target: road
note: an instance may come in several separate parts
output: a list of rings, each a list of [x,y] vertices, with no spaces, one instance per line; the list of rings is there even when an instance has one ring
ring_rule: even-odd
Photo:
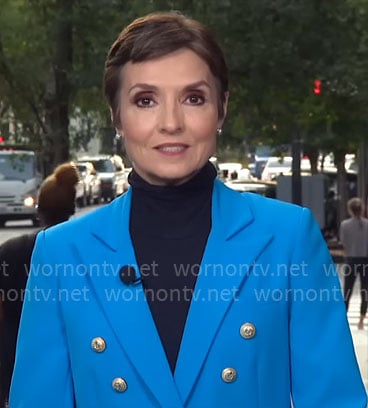
[[[8,221],[5,226],[5,228],[0,228],[0,244],[11,238],[24,234],[28,234],[32,232],[37,230],[37,228],[33,227],[31,220],[22,220],[18,221]],[[77,208],[75,215],[72,217],[77,217],[81,215],[85,214],[99,207],[98,205],[95,205],[82,208]]]

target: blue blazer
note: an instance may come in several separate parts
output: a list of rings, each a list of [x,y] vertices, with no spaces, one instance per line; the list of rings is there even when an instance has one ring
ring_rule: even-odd
[[[308,209],[247,193],[243,195],[231,190],[216,180],[213,193],[212,225],[187,319],[174,376],[171,372],[141,285],[127,286],[120,281],[119,270],[124,265],[137,265],[129,233],[131,191],[95,212],[49,229],[39,234],[32,260],[32,268],[26,291],[10,398],[10,408],[77,408],[124,407],[203,408],[210,407],[285,408],[291,406],[291,398],[295,408],[366,408],[366,396],[356,360],[337,275],[318,227]]]

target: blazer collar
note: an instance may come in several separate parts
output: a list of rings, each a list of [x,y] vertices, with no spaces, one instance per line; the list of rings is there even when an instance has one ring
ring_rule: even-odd
[[[217,178],[214,183],[214,189],[212,203],[213,224],[216,224],[216,231],[219,236],[223,236],[226,240],[234,236],[248,225],[253,222],[254,216],[251,208],[250,201],[243,196],[227,187],[220,181]],[[121,241],[121,234],[126,232],[129,233],[129,221],[132,193],[130,188],[127,193],[115,200],[110,204],[99,211],[99,215],[97,220],[91,227],[92,234],[112,250],[116,251]]]
[[[132,193],[130,188],[124,195],[114,200],[109,204],[95,212],[95,218],[91,219],[90,231],[95,238],[105,245],[112,251],[117,251],[117,250],[121,241],[122,234],[129,234],[129,221]]]

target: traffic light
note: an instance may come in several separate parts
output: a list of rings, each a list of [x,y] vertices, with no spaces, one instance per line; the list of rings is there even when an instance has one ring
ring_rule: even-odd
[[[322,92],[322,81],[320,80],[315,80],[314,83],[314,87],[313,91],[315,95],[320,95]]]
[[[4,143],[5,142],[5,138],[0,134],[0,143]]]

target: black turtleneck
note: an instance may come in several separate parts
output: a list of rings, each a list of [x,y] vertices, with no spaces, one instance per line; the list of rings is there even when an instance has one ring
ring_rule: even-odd
[[[148,303],[173,374],[174,372],[184,328],[197,276],[207,240],[211,227],[211,209],[213,182],[217,174],[215,169],[211,163],[207,163],[190,181],[178,186],[157,186],[149,184],[133,171],[129,176],[129,182],[132,188],[132,199],[130,221],[130,232],[134,249],[143,280],[143,285]]]

